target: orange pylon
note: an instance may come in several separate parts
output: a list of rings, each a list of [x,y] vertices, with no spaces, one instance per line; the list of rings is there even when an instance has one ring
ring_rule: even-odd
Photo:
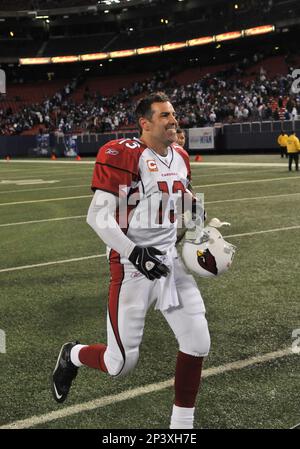
[[[197,155],[195,158],[195,162],[199,162],[203,161],[203,159],[201,155]]]
[[[6,157],[5,155],[5,160],[8,161],[12,160],[11,159],[11,158],[8,154]]]
[[[51,159],[52,160],[56,160],[57,158],[55,154],[53,153],[52,152]]]
[[[76,159],[77,161],[81,161],[81,157],[78,155],[77,154]]]

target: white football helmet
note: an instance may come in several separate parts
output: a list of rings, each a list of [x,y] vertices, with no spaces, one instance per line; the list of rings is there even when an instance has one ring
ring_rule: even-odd
[[[193,240],[186,240],[183,245],[182,254],[184,262],[188,269],[202,277],[214,277],[227,271],[231,266],[234,256],[236,248],[235,246],[225,241],[220,232],[215,228],[224,225],[229,225],[229,223],[222,223],[217,219],[212,219],[209,224],[202,231],[200,236]]]

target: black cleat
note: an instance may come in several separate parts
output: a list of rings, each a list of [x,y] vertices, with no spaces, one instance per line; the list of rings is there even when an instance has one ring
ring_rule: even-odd
[[[72,349],[75,345],[80,343],[77,341],[75,342],[69,342],[64,344],[61,349],[59,354],[55,368],[51,377],[51,382],[52,392],[55,400],[60,403],[64,402],[67,397],[69,391],[73,380],[74,380],[77,375],[78,369],[71,361],[70,354]]]

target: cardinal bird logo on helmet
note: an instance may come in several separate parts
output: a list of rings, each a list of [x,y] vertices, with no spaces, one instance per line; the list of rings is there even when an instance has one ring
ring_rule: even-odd
[[[218,271],[215,258],[207,248],[205,251],[203,251],[197,250],[197,260],[200,266],[204,269],[210,272],[215,275],[217,275]]]

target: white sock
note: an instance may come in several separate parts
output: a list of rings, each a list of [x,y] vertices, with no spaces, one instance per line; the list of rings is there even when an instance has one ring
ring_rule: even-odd
[[[172,415],[171,418],[170,429],[193,429],[194,414],[195,408],[189,408],[179,407],[175,405],[173,405]]]
[[[71,350],[70,356],[71,360],[71,361],[74,365],[78,367],[83,366],[79,359],[79,352],[82,348],[88,346],[86,345],[76,344]]]

